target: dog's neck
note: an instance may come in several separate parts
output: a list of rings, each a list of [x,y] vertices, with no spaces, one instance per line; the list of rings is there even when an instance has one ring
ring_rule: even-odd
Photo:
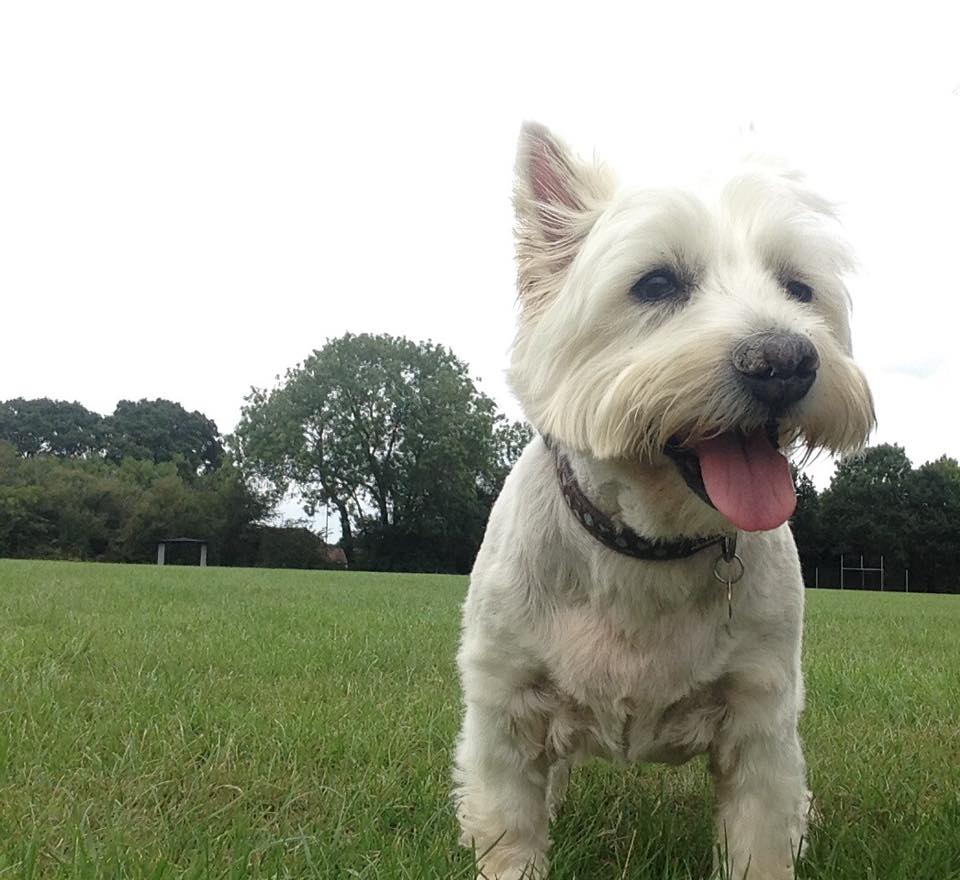
[[[672,462],[664,455],[662,462],[642,463],[624,460],[601,460],[565,449],[555,443],[545,440],[558,468],[558,482],[564,468],[569,470],[568,481],[571,475],[576,486],[564,492],[568,506],[589,510],[591,506],[599,511],[619,530],[628,530],[648,543],[693,543],[708,537],[712,542],[733,535],[735,531],[725,518],[698,498],[687,486]],[[575,499],[579,495],[587,501],[583,506]]]

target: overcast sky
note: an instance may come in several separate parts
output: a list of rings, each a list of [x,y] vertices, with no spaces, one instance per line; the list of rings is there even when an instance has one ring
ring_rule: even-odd
[[[760,147],[789,157],[837,201],[862,267],[853,281],[855,349],[873,385],[880,417],[876,440],[902,442],[916,464],[946,452],[960,458],[958,256],[960,241],[960,16],[945,4],[898,4],[899,16],[879,11],[880,4],[510,4],[509,12],[488,4],[416,5],[128,2],[6,3],[0,9],[0,398],[45,396],[73,400],[107,414],[120,398],[167,397],[210,415],[225,433],[234,427],[244,395],[344,331],[388,332],[443,342],[469,363],[481,386],[512,416],[520,416],[503,380],[515,313],[509,193],[516,135],[523,118],[540,119],[589,156],[595,152],[629,180],[671,166],[697,171],[736,150]]]

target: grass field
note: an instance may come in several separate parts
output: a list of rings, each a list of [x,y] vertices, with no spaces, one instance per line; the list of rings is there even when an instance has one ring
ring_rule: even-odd
[[[459,850],[448,794],[450,756],[460,711],[453,661],[465,578],[17,562],[0,560],[0,878],[472,878],[469,855]],[[823,880],[955,880],[960,877],[960,598],[810,591],[805,656],[809,702],[802,729],[822,819],[799,877]],[[642,765],[624,772],[596,762],[575,773],[568,801],[555,827],[554,878],[668,880],[706,877],[710,872],[710,798],[704,765],[698,760],[679,770]]]

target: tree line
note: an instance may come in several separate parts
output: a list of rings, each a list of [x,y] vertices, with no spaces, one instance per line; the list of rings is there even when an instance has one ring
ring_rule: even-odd
[[[17,399],[0,402],[0,556],[145,563],[154,559],[158,540],[189,535],[210,541],[210,561],[220,565],[327,567],[330,563],[326,546],[316,535],[302,527],[271,527],[262,522],[270,510],[264,499],[249,487],[228,452],[214,422],[199,412],[187,412],[180,404],[165,400],[120,401],[112,415],[104,417],[73,402]],[[168,561],[184,561],[193,548],[170,547]]]
[[[323,567],[332,563],[326,542],[303,523],[270,525],[282,499],[297,499],[307,517],[325,509],[333,513],[341,547],[352,567],[380,570],[468,572],[473,562],[491,507],[509,471],[533,433],[526,424],[508,421],[477,387],[466,365],[444,346],[384,335],[349,334],[332,340],[280,376],[272,388],[251,388],[234,434],[222,436],[212,419],[167,400],[120,401],[112,414],[103,417],[74,402],[18,399],[0,402],[0,556],[36,557],[141,562],[153,560],[158,540],[182,535],[210,541],[210,561],[216,564]],[[881,444],[838,463],[829,487],[820,493],[805,473],[797,477],[798,507],[792,521],[807,585],[840,586],[840,555],[874,568],[883,555],[886,589],[903,588],[908,569],[911,590],[959,592],[960,543],[953,538],[960,521],[960,465],[946,457],[914,468],[901,447]],[[879,588],[877,573],[863,575],[864,587]],[[860,575],[852,574],[845,586],[860,586]]]
[[[350,335],[333,340],[287,373],[274,389],[250,389],[236,433],[222,437],[212,419],[167,400],[120,401],[112,414],[104,417],[75,402],[16,399],[0,402],[0,556],[141,562],[153,560],[158,540],[182,535],[210,541],[210,561],[215,564],[325,567],[332,556],[322,537],[303,525],[268,525],[283,498],[296,498],[310,517],[325,507],[336,512],[341,546],[351,566],[379,570],[467,572],[472,564],[490,509],[509,470],[532,433],[524,424],[508,422],[474,383],[465,364],[443,346],[388,336]]]
[[[111,415],[103,416],[75,402],[40,399],[27,400],[19,398],[0,402],[0,438],[28,458],[45,455],[63,459],[101,458],[116,464],[125,459],[147,460],[155,463],[176,462],[179,471],[185,474],[209,473],[217,469],[223,461],[224,449],[222,439],[214,422],[198,411],[188,412],[180,404],[165,400],[120,401]]]
[[[959,593],[960,589],[960,464],[946,455],[914,468],[903,447],[884,443],[838,462],[829,487],[819,494],[809,477],[802,473],[797,480],[798,508],[791,522],[798,546],[807,586],[839,587],[841,555],[849,566],[859,566],[862,554],[864,567],[879,569],[882,556],[884,569],[884,589],[903,590],[909,581],[909,591]],[[849,572],[844,586],[849,587],[881,588],[879,571],[865,573]]]

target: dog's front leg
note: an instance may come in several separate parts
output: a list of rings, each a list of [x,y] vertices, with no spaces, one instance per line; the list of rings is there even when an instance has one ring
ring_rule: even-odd
[[[738,733],[735,724],[721,734],[711,751],[711,768],[716,786],[718,849],[727,871],[720,876],[735,880],[793,880],[795,859],[799,856],[806,829],[811,797],[806,784],[805,765],[795,723],[787,723],[778,729],[751,730]]]
[[[454,795],[462,831],[461,844],[475,848],[479,877],[488,880],[530,880],[547,876],[546,852],[549,846],[546,796],[548,760],[528,730],[518,729],[517,721],[500,707],[481,705],[468,700],[464,725],[458,745],[454,775],[456,783]]]

